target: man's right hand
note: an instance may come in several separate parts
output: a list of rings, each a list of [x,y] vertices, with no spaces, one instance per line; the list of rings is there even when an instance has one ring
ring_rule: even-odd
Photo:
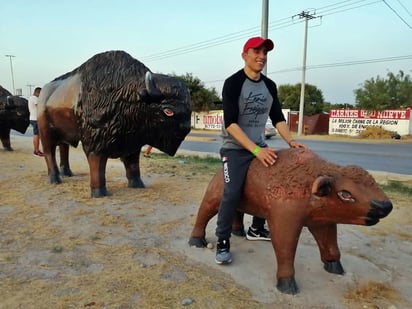
[[[257,151],[256,156],[262,164],[266,167],[268,167],[274,165],[276,162],[278,157],[277,157],[275,149],[267,147],[263,148],[260,148],[258,152]]]

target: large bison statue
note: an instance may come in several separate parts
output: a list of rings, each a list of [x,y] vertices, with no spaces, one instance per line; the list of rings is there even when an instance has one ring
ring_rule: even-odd
[[[140,174],[139,157],[142,146],[149,144],[168,154],[173,156],[190,130],[191,101],[188,89],[179,79],[165,75],[152,73],[146,66],[123,51],[110,51],[95,55],[77,68],[70,72],[55,79],[43,87],[38,101],[38,124],[50,182],[56,184],[61,182],[60,173],[70,177],[72,173],[69,164],[69,145],[76,147],[80,141],[89,163],[91,196],[99,197],[108,195],[105,176],[106,163],[109,158],[120,158],[124,164],[129,187],[144,187]],[[57,165],[55,155],[58,144],[60,151],[60,170]]]
[[[278,151],[278,159],[275,165],[266,168],[256,158],[252,161],[245,182],[243,197],[238,209],[240,213],[245,213],[266,218],[271,234],[271,239],[277,262],[277,289],[283,293],[292,294],[298,293],[298,287],[295,280],[294,260],[299,237],[303,226],[307,227],[317,242],[320,252],[320,256],[326,271],[336,274],[344,274],[340,259],[340,253],[337,240],[337,223],[373,226],[390,213],[393,207],[391,202],[368,172],[357,166],[340,166],[324,160],[308,149],[287,149]],[[205,229],[210,219],[217,214],[223,190],[223,176],[221,170],[212,179],[207,188],[199,209],[189,242],[190,246],[206,247]],[[233,225],[234,229],[243,228],[243,215],[239,215]]]
[[[13,96],[11,93],[1,86],[0,87],[0,139],[2,143],[4,149],[8,151],[12,151],[14,149],[11,147],[10,136],[11,129],[15,130],[23,134],[25,133],[30,123],[29,119],[29,115],[28,102],[25,98],[17,96]]]

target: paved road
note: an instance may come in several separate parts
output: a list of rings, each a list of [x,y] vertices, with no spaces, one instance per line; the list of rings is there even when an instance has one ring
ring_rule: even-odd
[[[311,149],[327,160],[342,165],[357,165],[371,171],[380,171],[408,175],[412,175],[412,143],[399,143],[393,142],[389,143],[381,142],[362,142],[313,140],[305,138],[301,140]],[[185,140],[182,144],[179,149],[207,153],[218,154],[221,143],[218,133],[214,134],[208,133],[207,134],[194,131],[188,136],[193,137],[200,137],[204,141],[197,141]],[[280,137],[275,137],[267,140],[268,145],[276,149],[288,147]],[[12,135],[21,136],[32,136],[30,126],[25,135],[19,133],[12,130]]]
[[[412,175],[412,143],[397,143],[393,141],[391,143],[379,142],[363,142],[311,140],[306,138],[301,140],[311,149],[327,160],[342,165],[357,165],[362,167],[367,170],[376,171],[381,171],[408,175]],[[183,142],[180,149],[202,152],[213,153],[218,153],[220,146],[220,137],[216,135],[196,133],[191,133],[190,136],[207,136],[216,140],[212,141],[190,141],[188,140]],[[276,149],[284,148],[287,146],[280,137],[276,137],[267,141],[270,146]]]

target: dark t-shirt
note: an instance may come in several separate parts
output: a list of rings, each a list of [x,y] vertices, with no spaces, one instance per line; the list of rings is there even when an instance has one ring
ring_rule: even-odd
[[[265,146],[262,134],[269,115],[274,127],[278,122],[285,121],[277,95],[277,88],[274,82],[262,74],[260,79],[256,81],[249,79],[243,69],[237,72],[225,80],[222,93],[223,105],[223,121],[222,130],[223,148],[234,149],[244,149],[231,135],[227,133],[226,128],[233,123],[237,123],[251,140],[258,145]]]

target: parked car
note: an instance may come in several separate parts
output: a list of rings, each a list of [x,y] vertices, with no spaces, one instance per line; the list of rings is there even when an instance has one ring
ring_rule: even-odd
[[[268,119],[266,123],[264,131],[264,135],[266,139],[270,139],[271,137],[276,136],[277,132],[276,128],[272,125],[272,123],[270,119]]]

